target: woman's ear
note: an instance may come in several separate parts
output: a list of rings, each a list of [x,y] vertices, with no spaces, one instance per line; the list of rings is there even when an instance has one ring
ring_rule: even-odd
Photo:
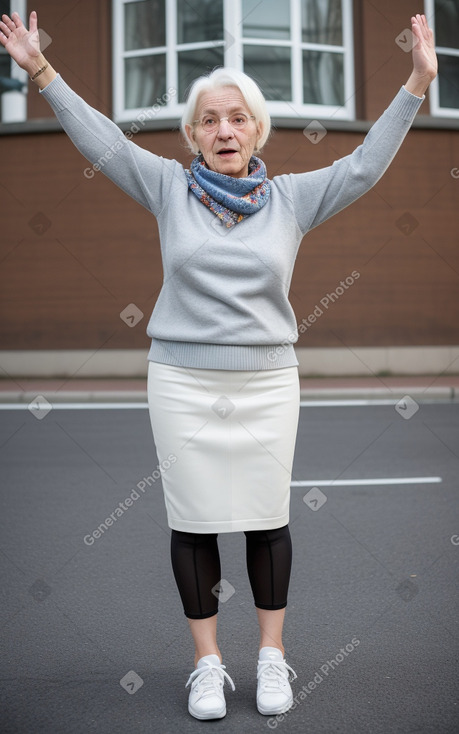
[[[259,144],[263,134],[263,124],[260,120],[257,124],[257,133],[255,149],[258,153],[260,149],[260,148]]]
[[[199,153],[199,147],[197,143],[196,143],[194,131],[193,126],[189,124],[185,124],[185,130],[188,143],[194,153],[197,154]]]

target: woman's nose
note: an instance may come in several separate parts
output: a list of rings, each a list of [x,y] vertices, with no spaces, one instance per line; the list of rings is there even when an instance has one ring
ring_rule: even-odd
[[[218,132],[219,137],[227,138],[231,137],[235,134],[234,133],[233,129],[229,123],[227,119],[221,119],[220,122]]]

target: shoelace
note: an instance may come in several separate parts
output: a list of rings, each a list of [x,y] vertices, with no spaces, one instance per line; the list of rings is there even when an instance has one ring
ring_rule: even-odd
[[[257,679],[264,678],[261,682],[264,689],[266,690],[270,689],[275,692],[279,687],[279,682],[285,682],[286,678],[290,682],[296,679],[297,675],[293,669],[284,661],[273,661],[267,660],[265,661],[259,661],[258,664]]]
[[[222,665],[216,666],[206,660],[206,668],[197,668],[191,673],[187,682],[185,688],[193,681],[202,688],[202,695],[210,694],[214,694],[215,692],[216,685],[223,686],[226,678],[229,682],[233,691],[236,689],[230,675],[223,669],[227,666]]]

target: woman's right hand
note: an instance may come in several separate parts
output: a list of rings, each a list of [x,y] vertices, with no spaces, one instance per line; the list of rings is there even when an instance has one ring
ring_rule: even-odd
[[[2,21],[0,21],[0,42],[18,65],[27,71],[32,70],[36,64],[40,53],[37,12],[31,11],[29,21],[29,30],[26,29],[18,13],[14,12],[10,18],[7,14],[2,15]]]
[[[35,82],[41,90],[56,77],[56,72],[46,60],[40,50],[37,16],[37,12],[31,11],[29,19],[29,30],[26,29],[18,13],[14,12],[11,17],[4,14],[0,23],[0,42],[18,65],[28,73],[29,77],[36,77]]]

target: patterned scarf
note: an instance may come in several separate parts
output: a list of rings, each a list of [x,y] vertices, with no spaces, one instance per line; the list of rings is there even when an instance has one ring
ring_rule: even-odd
[[[194,158],[189,169],[185,169],[189,187],[202,203],[206,205],[222,222],[227,228],[231,228],[249,215],[258,211],[268,202],[271,184],[266,175],[266,167],[263,161],[255,156],[252,156],[249,162],[249,176],[242,178],[238,178],[213,171],[208,169],[202,154]]]

